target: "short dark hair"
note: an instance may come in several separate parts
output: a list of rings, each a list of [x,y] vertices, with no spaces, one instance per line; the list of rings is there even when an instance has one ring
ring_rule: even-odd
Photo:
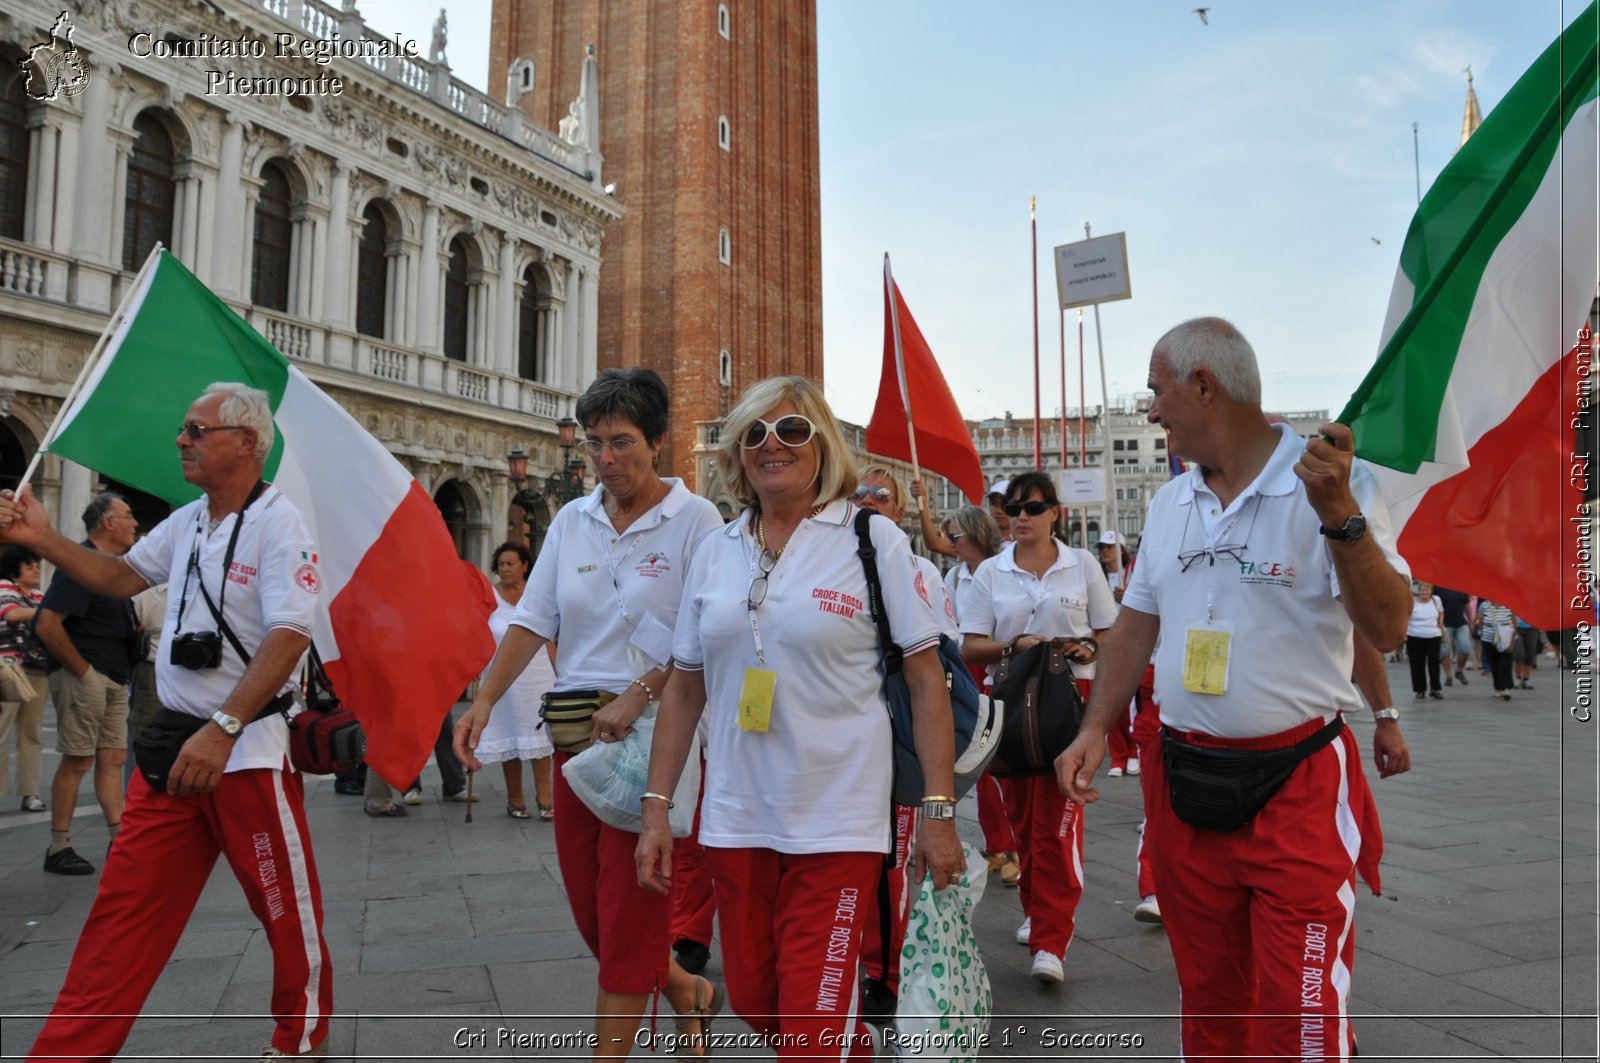
[[[609,368],[601,372],[576,403],[575,417],[586,430],[599,421],[611,418],[623,419],[638,427],[647,442],[653,446],[663,440],[668,428],[669,397],[664,381],[652,370],[639,367]]]
[[[40,555],[27,547],[17,546],[12,546],[0,553],[0,579],[15,580],[20,574],[22,566],[29,563],[38,564],[42,561]]]
[[[525,579],[530,574],[532,563],[532,557],[527,547],[518,543],[507,541],[496,547],[492,555],[492,564],[496,567],[502,554],[506,552],[514,552],[522,562],[524,570],[523,574]]]
[[[109,513],[114,503],[127,501],[119,494],[112,491],[103,491],[92,499],[81,515],[86,533],[92,533],[98,529]]]
[[[1059,499],[1053,479],[1048,474],[1038,471],[1029,471],[1012,478],[1006,493],[1006,502],[1018,502],[1026,499],[1027,495],[1035,491],[1039,493],[1042,500],[1051,506],[1059,506]]]

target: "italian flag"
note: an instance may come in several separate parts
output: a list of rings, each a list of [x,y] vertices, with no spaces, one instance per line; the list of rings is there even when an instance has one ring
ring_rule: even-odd
[[[1398,547],[1416,577],[1504,603],[1535,626],[1555,630],[1590,618],[1591,526],[1583,495],[1588,464],[1576,446],[1577,430],[1593,427],[1587,321],[1600,281],[1597,236],[1600,14],[1592,3],[1534,63],[1448,164],[1418,208],[1404,243],[1377,362],[1338,419],[1354,430],[1357,454],[1375,465],[1398,532]]]
[[[143,267],[124,306],[108,326],[99,355],[42,448],[178,505],[196,498],[200,491],[183,480],[174,441],[190,404],[213,381],[241,382],[264,390],[272,400],[277,437],[263,475],[298,506],[312,531],[324,587],[314,639],[339,698],[361,719],[368,741],[367,763],[384,778],[402,787],[419,773],[434,745],[443,717],[495,651],[487,623],[493,600],[483,577],[461,562],[434,502],[385,448],[165,250],[157,249]]]

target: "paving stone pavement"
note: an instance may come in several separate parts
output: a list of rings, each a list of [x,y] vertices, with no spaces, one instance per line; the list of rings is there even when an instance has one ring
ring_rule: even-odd
[[[1574,720],[1575,678],[1544,660],[1535,687],[1502,706],[1475,672],[1441,701],[1413,701],[1405,665],[1388,666],[1415,765],[1409,775],[1380,781],[1367,763],[1387,833],[1381,897],[1359,888],[1352,1012],[1363,1059],[1596,1059],[1597,736],[1600,724]],[[404,819],[369,819],[359,798],[334,795],[330,779],[308,779],[308,811],[322,877],[337,1010],[329,1042],[329,1059],[395,1060],[588,1058],[588,1050],[533,1047],[586,1033],[590,1026],[596,968],[567,916],[550,825],[505,816],[498,771],[484,773],[484,799],[467,825],[460,805],[443,803],[432,767],[425,777],[426,802]],[[1017,894],[992,878],[974,921],[995,996],[995,1016],[984,1056],[1175,1059],[1177,988],[1164,932],[1133,921],[1135,834],[1143,812],[1137,778],[1101,781],[1103,798],[1086,816],[1085,891],[1062,985],[1045,989],[1030,979],[1028,951],[1012,942],[1020,916]],[[255,1059],[268,1037],[269,952],[226,866],[221,863],[119,1059]],[[59,987],[99,877],[63,878],[41,871],[49,815],[17,812],[9,796],[0,818],[0,1058],[22,1058]],[[81,796],[74,843],[90,858],[104,850],[105,832],[87,787]],[[959,809],[962,836],[979,842],[971,799]],[[1370,750],[1372,724],[1364,712],[1351,722],[1362,748]],[[771,1052],[729,1046],[719,1056],[767,1058]],[[1109,1046],[1072,1046],[1066,1036],[1100,1036]],[[748,1029],[725,1015],[719,1033]],[[663,1005],[659,1028],[670,1031],[670,1009]],[[721,974],[715,950],[707,973]]]

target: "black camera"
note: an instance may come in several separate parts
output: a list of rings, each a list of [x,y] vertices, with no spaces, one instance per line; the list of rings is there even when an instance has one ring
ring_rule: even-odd
[[[170,651],[170,663],[194,671],[219,667],[221,663],[222,647],[222,638],[217,632],[181,633],[172,640]]]

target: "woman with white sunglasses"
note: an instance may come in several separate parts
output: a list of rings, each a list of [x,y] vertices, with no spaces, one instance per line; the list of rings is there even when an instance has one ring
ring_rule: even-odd
[[[724,481],[746,509],[739,519],[701,543],[686,579],[674,646],[675,667],[658,716],[637,857],[640,884],[663,893],[671,888],[673,868],[667,805],[702,711],[710,726],[700,835],[715,886],[729,1003],[755,1030],[772,1039],[779,1059],[831,1054],[869,1060],[872,1043],[858,1019],[858,964],[870,903],[891,844],[891,743],[878,634],[871,615],[850,497],[858,482],[848,446],[818,387],[800,377],[781,377],[754,384],[728,415],[717,460]],[[965,863],[953,820],[953,722],[937,648],[939,627],[930,603],[916,590],[908,540],[890,521],[869,521],[891,635],[902,648],[926,793],[913,853],[916,882],[929,870],[938,889],[958,877]]]

